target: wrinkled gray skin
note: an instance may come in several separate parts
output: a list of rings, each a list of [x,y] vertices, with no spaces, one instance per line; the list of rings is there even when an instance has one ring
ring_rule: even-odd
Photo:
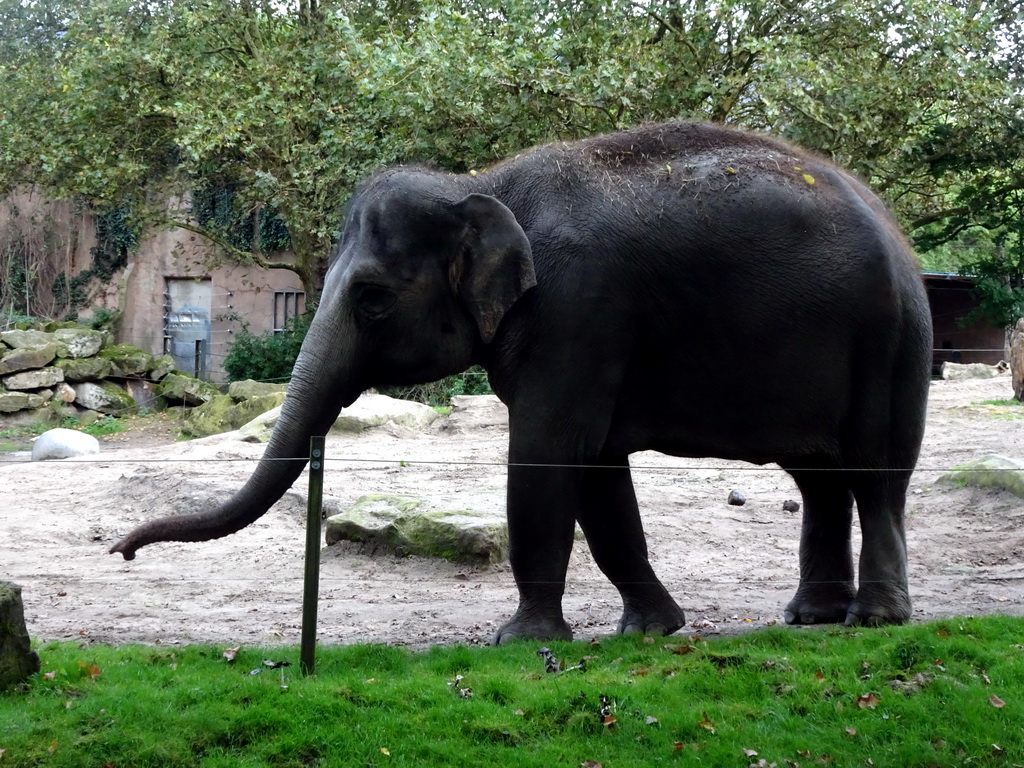
[[[930,365],[931,319],[915,259],[880,201],[852,176],[822,160],[766,137],[701,124],[673,123],[535,149],[477,176],[455,176],[417,168],[390,169],[370,179],[354,196],[325,284],[322,301],[296,363],[285,406],[266,453],[246,485],[217,509],[144,523],[111,549],[130,560],[141,546],[161,541],[201,541],[231,534],[263,515],[301,473],[302,463],[269,460],[307,455],[309,435],[325,433],[339,412],[369,386],[430,381],[481,363],[511,414],[508,512],[513,570],[520,594],[520,607],[493,639],[571,637],[561,604],[575,521],[580,523],[596,561],[624,599],[620,632],[672,633],[684,625],[684,614],[651,569],[628,464],[628,455],[647,448],[682,457],[716,457],[782,465],[804,497],[799,586],[784,615],[789,623],[899,624],[910,617],[904,525],[905,493],[922,437]],[[850,535],[855,501],[863,536],[857,586]]]

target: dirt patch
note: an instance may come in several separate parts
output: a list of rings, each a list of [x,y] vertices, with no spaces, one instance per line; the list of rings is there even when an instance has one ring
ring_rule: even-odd
[[[0,577],[23,585],[29,631],[37,639],[88,638],[96,642],[293,644],[299,641],[304,535],[304,478],[263,519],[236,535],[203,544],[165,544],[144,548],[133,563],[105,554],[109,546],[135,524],[171,509],[187,511],[224,497],[245,481],[264,447],[239,443],[174,442],[178,428],[170,418],[159,426],[142,419],[139,429],[106,438],[100,456],[37,464],[0,457],[3,488]],[[692,626],[705,631],[733,631],[782,621],[782,610],[796,586],[800,514],[782,511],[785,500],[799,498],[791,480],[777,468],[714,460],[687,460],[643,452],[631,458],[655,570],[685,610]],[[1024,615],[1024,503],[1002,492],[938,486],[935,481],[945,470],[993,452],[1024,459],[1024,422],[1019,408],[982,405],[983,401],[1011,397],[1010,379],[933,383],[925,444],[907,507],[914,620],[996,613]],[[324,643],[379,642],[423,647],[436,643],[482,643],[516,609],[516,592],[508,565],[472,568],[442,562],[368,554],[343,543],[323,550],[319,636]],[[331,438],[327,444],[326,504],[338,508],[367,493],[471,497],[477,505],[502,505],[508,430],[500,425],[452,430],[439,425],[423,435],[382,428],[359,437]],[[595,566],[583,542],[578,542],[572,559],[564,608],[578,638],[613,633],[620,609],[618,595]],[[747,497],[746,506],[730,507],[725,501],[733,489]]]

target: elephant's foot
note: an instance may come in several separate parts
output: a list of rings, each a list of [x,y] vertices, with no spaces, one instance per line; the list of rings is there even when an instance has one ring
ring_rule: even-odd
[[[498,646],[519,639],[542,640],[572,640],[573,635],[572,631],[561,615],[553,616],[531,615],[520,610],[514,617],[500,628],[491,639],[491,645]]]
[[[784,615],[786,624],[806,624],[839,623],[847,621],[856,593],[852,583],[839,582],[824,585],[818,584],[808,587],[801,585],[795,596],[786,607]]]
[[[670,597],[660,605],[644,610],[627,606],[619,622],[617,630],[619,634],[638,634],[664,636],[672,634],[685,625],[685,615],[682,609]]]
[[[911,615],[911,603],[908,591],[905,586],[880,588],[877,584],[869,587],[862,587],[858,593],[856,599],[849,604],[844,623],[848,626],[874,626],[902,624],[909,620]]]

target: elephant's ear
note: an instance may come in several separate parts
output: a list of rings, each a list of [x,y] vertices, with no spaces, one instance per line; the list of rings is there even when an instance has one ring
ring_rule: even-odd
[[[502,317],[524,292],[536,284],[531,247],[526,235],[511,211],[494,197],[475,193],[469,195],[454,206],[454,212],[466,223],[465,240],[462,250],[452,265],[451,275],[453,286],[477,323],[481,337],[486,344],[492,341]]]

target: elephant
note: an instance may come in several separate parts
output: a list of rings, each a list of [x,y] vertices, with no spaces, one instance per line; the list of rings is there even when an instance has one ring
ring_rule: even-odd
[[[111,548],[128,559],[151,542],[209,540],[236,532],[261,516],[298,478],[305,463],[277,458],[306,456],[310,435],[324,435],[340,411],[368,387],[429,382],[481,364],[509,413],[507,505],[511,566],[519,594],[518,608],[492,640],[572,638],[561,605],[577,521],[598,566],[622,595],[621,633],[671,634],[685,625],[684,613],[652,570],[628,460],[637,451],[777,464],[791,476],[803,498],[798,587],[783,613],[787,623],[869,625],[905,622],[911,616],[903,507],[923,435],[932,348],[931,316],[916,257],[885,205],[852,174],[818,156],[766,135],[702,122],[670,121],[579,140],[539,146],[478,173],[453,174],[419,166],[392,166],[373,175],[352,194],[327,272],[320,304],[298,356],[281,415],[264,455],[241,489],[214,509],[144,522]],[[855,505],[863,535],[856,578],[851,538]]]

